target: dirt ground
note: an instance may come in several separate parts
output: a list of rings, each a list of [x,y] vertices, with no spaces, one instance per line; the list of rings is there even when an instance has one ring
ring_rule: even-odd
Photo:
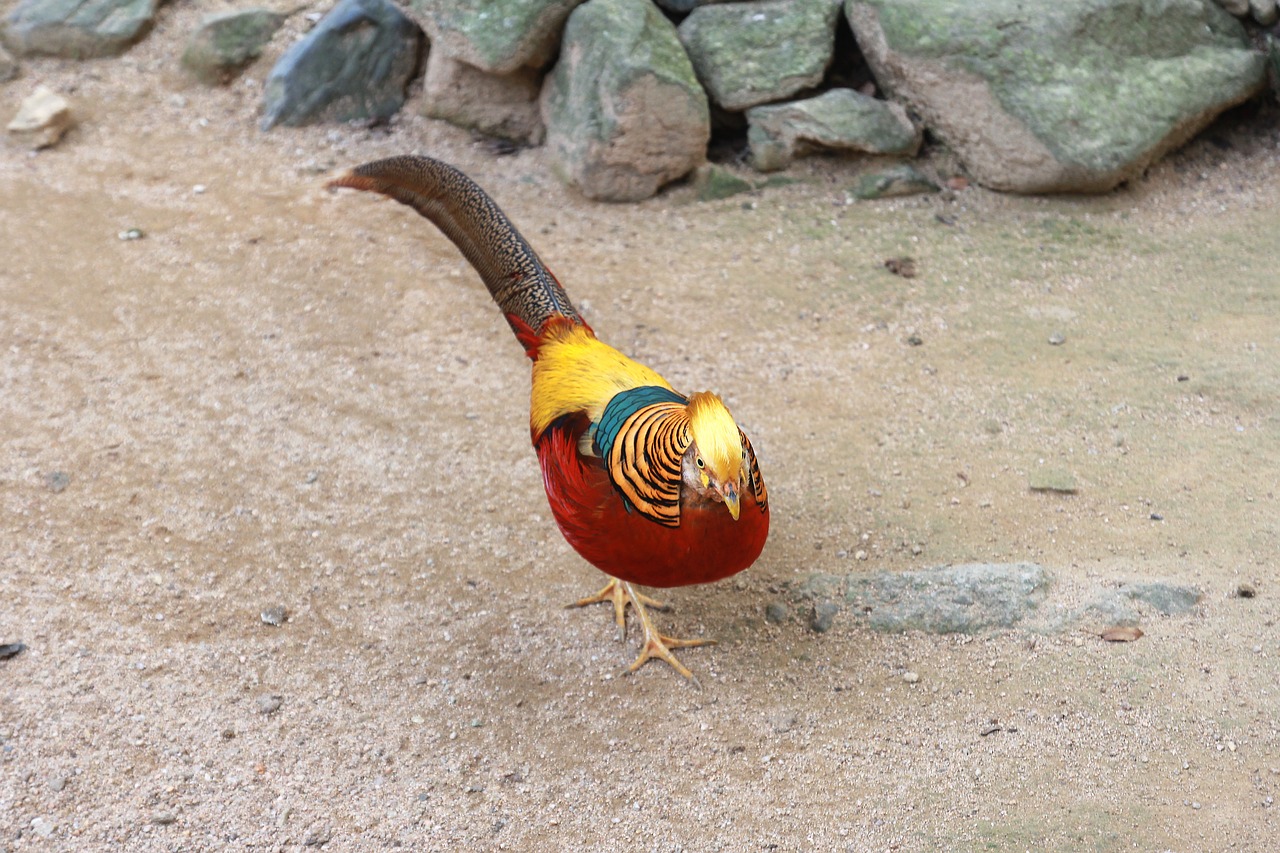
[[[25,76],[0,88],[0,116],[43,81],[71,98],[80,126],[52,151],[0,151],[0,640],[28,647],[0,665],[0,850],[420,849],[1264,851],[1280,836],[1280,586],[1274,578],[1280,541],[1280,137],[1265,117],[1211,132],[1131,186],[1102,198],[1010,198],[982,191],[847,204],[857,163],[807,160],[792,171],[803,183],[705,204],[684,187],[631,207],[588,204],[550,178],[541,150],[496,157],[462,131],[407,114],[390,128],[255,129],[261,80],[278,50],[227,90],[194,88],[173,70],[197,9],[180,4],[146,42],[118,61],[25,63]],[[527,435],[527,362],[473,274],[447,240],[402,206],[321,188],[334,169],[409,150],[453,161],[491,191],[563,281],[602,338],[663,372],[679,389],[718,389],[752,437],[773,499],[773,536],[756,566],[729,582],[665,592],[664,629],[722,641],[681,655],[704,685],[699,691],[658,663],[622,678],[637,648],[615,642],[607,610],[562,607],[601,582],[554,530]],[[1198,586],[1205,596],[1193,615],[1145,620],[1139,642],[1109,645],[1088,634],[883,635],[842,613],[829,633],[814,633],[797,606],[782,624],[765,621],[764,608],[810,572],[864,572],[1025,559],[1080,589],[1158,578]],[[1070,472],[1077,495],[1031,493],[1027,479],[1040,466]],[[917,278],[892,276],[882,262],[906,254],[916,259]],[[260,618],[273,606],[288,611],[278,628]]]

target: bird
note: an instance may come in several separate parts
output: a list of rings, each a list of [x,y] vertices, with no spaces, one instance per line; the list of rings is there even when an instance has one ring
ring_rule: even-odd
[[[401,155],[360,165],[331,180],[327,186],[379,193],[414,209],[446,235],[480,276],[531,362],[530,433],[550,508],[562,535],[577,553],[609,578],[603,589],[568,606],[611,603],[619,639],[626,639],[626,608],[631,608],[642,632],[640,653],[626,672],[633,673],[649,660],[665,661],[687,680],[698,681],[671,650],[713,643],[710,639],[679,639],[658,631],[647,609],[664,609],[661,603],[635,587],[669,588],[714,582],[745,570],[760,556],[768,535],[771,509],[753,446],[720,397],[709,390],[683,395],[655,371],[599,340],[570,300],[559,281],[490,196],[460,170],[440,160],[420,155]]]

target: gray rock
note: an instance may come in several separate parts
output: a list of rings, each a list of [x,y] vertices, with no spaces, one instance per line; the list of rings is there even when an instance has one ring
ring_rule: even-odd
[[[51,133],[56,132],[55,142],[70,125],[72,121],[69,106],[65,100],[44,87],[40,87],[33,96],[22,103],[25,110],[29,103],[33,105],[33,111],[30,117],[33,124],[44,128]],[[55,470],[46,475],[45,482],[51,492],[60,493],[70,485],[71,479],[67,471]]]
[[[571,13],[564,34],[559,61],[542,86],[541,105],[551,163],[562,178],[593,200],[635,201],[654,195],[662,186],[685,175],[704,162],[710,134],[709,106],[673,26],[649,0],[592,0]]]
[[[282,705],[283,700],[281,696],[276,694],[268,694],[259,697],[256,701],[255,705],[258,712],[265,715],[269,715],[277,711]]]
[[[47,839],[53,835],[56,827],[52,822],[42,816],[37,816],[31,820],[30,825],[33,831],[42,838]]]
[[[1249,5],[1252,18],[1261,26],[1268,27],[1276,23],[1279,17],[1276,0],[1250,0]]]
[[[736,111],[785,98],[820,83],[833,55],[836,22],[839,14],[839,0],[765,0],[761,2],[742,2],[698,7],[680,25],[678,31],[699,78],[713,101],[729,111]]]
[[[387,0],[341,0],[304,39],[293,45],[272,69],[265,85],[263,131],[277,124],[300,125],[326,120],[387,119],[400,109],[405,99],[405,89],[417,70],[424,39],[421,29]]]
[[[818,602],[814,606],[810,624],[811,629],[817,633],[827,633],[833,626],[835,617],[839,614],[841,609],[840,605],[834,602]]]
[[[904,164],[882,171],[862,175],[853,191],[856,198],[869,200],[918,194],[938,192],[940,187],[914,167],[908,164]]]
[[[731,0],[656,0],[657,4],[661,7],[670,11],[680,13],[687,13],[699,7],[719,3],[731,2]]]
[[[1163,582],[1146,582],[1125,585],[1120,591],[1131,600],[1148,605],[1164,615],[1182,615],[1191,611],[1200,601],[1202,597],[1201,591],[1194,587]]]
[[[1136,175],[1157,158],[1186,141],[1222,111],[1258,93],[1264,84],[1264,58],[1247,45],[1242,25],[1210,0],[1182,0],[1153,7],[1145,0],[1061,0],[1034,13],[1020,0],[959,4],[946,0],[846,0],[846,14],[878,84],[921,116],[927,127],[954,150],[974,179],[991,188],[1016,192],[1105,191]]]
[[[774,601],[768,604],[765,609],[765,618],[767,622],[775,624],[781,623],[785,621],[789,618],[789,610],[784,602]]]
[[[439,48],[429,54],[424,81],[422,113],[428,117],[442,119],[487,135],[533,145],[540,144],[545,136],[538,101],[542,79],[536,70],[525,68],[503,75],[486,72],[448,56]]]
[[[784,104],[754,107],[746,111],[751,164],[760,171],[774,171],[787,167],[793,158],[820,148],[883,154],[914,154],[921,144],[922,134],[913,124],[900,105],[875,99],[850,89],[834,89],[813,98]]]
[[[153,23],[159,0],[22,0],[5,19],[1,36],[18,56],[44,55],[81,59],[119,55],[144,36]]]
[[[409,7],[430,36],[432,48],[487,72],[505,76],[523,67],[542,68],[554,57],[568,15],[584,0],[410,0]]]
[[[15,58],[0,43],[0,82],[6,82],[16,78],[19,73],[19,66]]]
[[[288,612],[286,607],[282,605],[275,605],[261,611],[260,616],[261,621],[265,624],[274,627],[281,627],[287,620],[288,616]]]
[[[1238,17],[1242,17],[1249,14],[1250,10],[1251,0],[1217,0],[1218,4],[1230,13]]]
[[[258,57],[273,35],[285,21],[287,15],[260,8],[252,8],[206,15],[188,41],[181,60],[182,65],[198,79],[209,85],[226,84]]]
[[[1008,628],[1016,625],[1035,611],[1045,596],[1049,585],[1049,574],[1037,564],[968,564],[897,573],[891,572],[848,576],[845,598],[853,614],[866,620],[870,628],[887,632],[921,630],[934,633],[972,633],[990,628]]]
[[[9,122],[7,129],[12,138],[19,144],[35,149],[45,148],[56,144],[74,123],[69,104],[64,98],[42,84],[32,94],[23,100],[15,117]],[[61,492],[69,485],[70,479],[66,472],[56,471],[47,475],[46,484],[53,492]]]

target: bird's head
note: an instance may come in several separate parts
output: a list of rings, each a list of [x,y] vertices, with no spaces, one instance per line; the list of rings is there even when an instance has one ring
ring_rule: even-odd
[[[688,405],[692,442],[682,459],[682,473],[685,484],[705,498],[723,502],[734,520],[738,520],[740,508],[740,492],[745,486],[744,449],[739,428],[727,408],[718,396],[710,392],[699,392],[690,396]]]

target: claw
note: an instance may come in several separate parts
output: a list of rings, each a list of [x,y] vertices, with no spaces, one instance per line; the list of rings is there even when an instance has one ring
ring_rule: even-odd
[[[581,607],[591,604],[607,602],[613,604],[615,623],[618,628],[618,640],[624,640],[626,633],[626,608],[628,604],[632,606],[641,624],[643,635],[643,643],[640,654],[627,670],[628,675],[635,672],[650,659],[659,659],[666,662],[681,675],[700,688],[702,683],[671,653],[672,649],[716,644],[712,639],[681,639],[667,636],[656,630],[646,608],[666,610],[666,606],[636,590],[632,584],[611,577],[607,585],[597,593],[572,603],[569,607]]]

